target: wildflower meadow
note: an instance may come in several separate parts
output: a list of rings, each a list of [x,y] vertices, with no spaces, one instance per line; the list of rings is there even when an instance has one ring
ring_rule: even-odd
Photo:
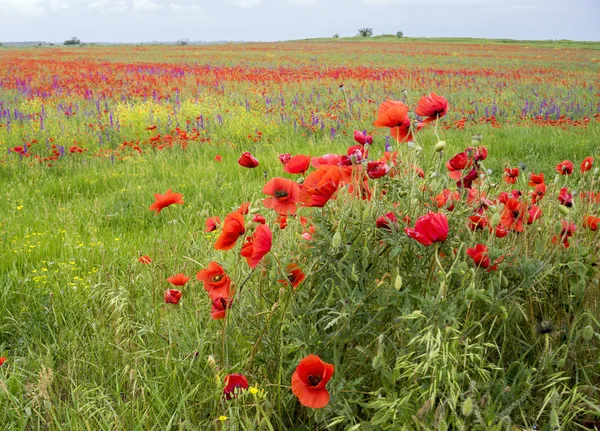
[[[189,46],[99,46],[0,48],[0,428],[8,430],[574,430],[600,430],[600,43],[389,40],[341,40]]]

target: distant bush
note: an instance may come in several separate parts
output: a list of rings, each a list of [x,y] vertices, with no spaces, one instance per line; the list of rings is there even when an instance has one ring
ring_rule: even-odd
[[[373,29],[371,28],[363,28],[358,30],[358,36],[363,37],[369,37],[373,36]]]
[[[396,34],[396,35],[398,38],[402,38],[403,37],[403,33],[402,31],[398,31]]]
[[[185,45],[189,45],[190,41],[188,40],[190,39],[184,38],[179,40],[175,43],[178,45],[185,46]]]
[[[64,44],[66,46],[76,45],[80,45],[81,43],[81,42],[77,37],[73,37],[70,39],[65,41]]]
[[[340,37],[339,34],[337,34],[337,33],[333,35],[333,38],[339,38]]]

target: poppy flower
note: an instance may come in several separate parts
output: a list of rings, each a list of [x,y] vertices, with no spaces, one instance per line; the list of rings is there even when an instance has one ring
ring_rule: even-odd
[[[494,229],[494,233],[497,238],[503,238],[507,236],[510,232],[509,230],[500,225],[499,225]]]
[[[168,290],[164,292],[164,299],[165,303],[177,304],[181,298],[182,294],[179,290],[171,289]]]
[[[341,162],[341,155],[335,154],[327,154],[317,157],[312,157],[311,162],[312,167],[317,168],[323,165],[339,165]]]
[[[583,225],[593,231],[597,231],[600,223],[600,217],[590,216],[585,216],[584,219]]]
[[[582,161],[580,168],[582,174],[583,173],[590,170],[593,166],[593,157],[589,156]]]
[[[2,366],[7,360],[7,358],[5,357],[0,357],[0,366]]]
[[[246,258],[247,261],[250,268],[255,268],[265,255],[271,250],[272,242],[272,233],[267,224],[259,224],[256,228],[252,238],[247,241],[242,248],[241,255]]]
[[[291,174],[303,174],[309,169],[310,165],[310,157],[305,155],[297,155],[290,158],[284,165],[284,171]]]
[[[544,182],[544,173],[537,174],[531,173],[529,177],[529,186],[534,186],[538,184],[543,184]]]
[[[217,162],[221,162],[222,160],[222,156],[217,154],[214,159]]]
[[[425,123],[417,123],[413,124],[413,128],[411,131],[411,119],[407,116],[401,124],[396,127],[390,128],[390,134],[394,139],[398,143],[408,142],[413,140],[412,131],[420,131],[425,125]]]
[[[519,169],[517,168],[507,168],[505,169],[504,170],[504,179],[506,183],[511,184],[515,184],[519,175]]]
[[[216,262],[213,261],[209,263],[207,268],[199,271],[196,276],[197,280],[203,283],[205,289],[211,297],[216,296],[228,296],[229,287],[231,283],[229,276],[225,272],[223,268]],[[216,293],[211,295],[211,291]]]
[[[302,405],[311,408],[323,408],[329,403],[330,395],[326,387],[334,372],[334,366],[321,360],[318,356],[311,354],[300,361],[292,377],[291,385],[292,391]]]
[[[219,296],[212,299],[211,318],[214,320],[219,320],[224,318],[226,314],[226,310],[230,308],[233,302],[233,298],[228,296]]]
[[[168,278],[167,279],[168,282],[176,286],[182,286],[186,284],[190,279],[190,277],[188,277],[181,273],[175,275]]]
[[[587,201],[590,203],[600,203],[600,192],[597,193],[597,194],[592,191],[583,191],[585,192],[580,192],[579,196],[581,200]]]
[[[284,154],[279,154],[278,159],[279,157],[280,162],[284,165],[292,158],[292,155],[290,153],[286,153]]]
[[[279,215],[276,220],[276,221],[279,225],[280,230],[282,230],[286,228],[287,226],[287,215]]]
[[[373,138],[372,136],[362,132],[358,130],[355,130],[353,136],[355,141],[361,145],[371,145],[373,142]]]
[[[253,222],[261,224],[265,224],[266,222],[266,221],[265,217],[259,214],[255,214],[253,218],[252,217],[252,222]]]
[[[570,244],[569,245],[569,240],[573,235],[576,230],[576,225],[572,222],[570,222],[563,220],[561,222],[561,230],[559,235],[554,235],[552,238],[552,243],[557,244],[559,240],[561,240],[565,248],[569,248]]]
[[[472,147],[467,148],[466,151],[467,155],[471,155],[471,156],[475,162],[479,162],[484,160],[486,159],[488,155],[488,151],[486,147],[484,146],[479,146],[474,148]]]
[[[378,116],[373,125],[376,127],[386,127],[391,128],[401,126],[408,116],[408,107],[404,102],[388,100],[381,104],[378,109]]]
[[[419,217],[416,222],[414,228],[405,228],[404,230],[407,235],[425,246],[429,246],[437,242],[442,242],[446,240],[449,228],[448,225],[448,221],[445,215],[441,213],[432,213]]]
[[[487,246],[483,244],[478,244],[473,248],[467,248],[466,253],[468,256],[472,258],[475,265],[484,269],[487,269],[490,265],[491,261],[487,251],[489,250]]]
[[[482,229],[489,225],[489,222],[488,217],[480,213],[477,213],[472,215],[468,217],[469,223],[469,229],[473,231],[475,231],[479,229]]]
[[[243,167],[250,168],[254,168],[258,166],[259,165],[259,161],[249,152],[244,152],[240,157],[238,160],[238,164],[242,166]]]
[[[139,257],[138,261],[143,264],[149,264],[153,261],[152,260],[149,256],[145,255]]]
[[[439,194],[435,197],[437,204],[438,208],[444,208],[452,212],[455,206],[455,203],[460,201],[460,197],[459,193],[455,191],[453,192],[447,189],[445,189]]]
[[[225,377],[224,382],[226,386],[223,390],[223,393],[226,399],[229,400],[237,396],[237,392],[248,389],[249,385],[247,378],[242,374],[230,374]]]
[[[237,212],[243,215],[247,215],[249,213],[250,205],[251,207],[251,202],[245,202],[244,204],[243,202],[237,210]]]
[[[389,212],[384,215],[377,218],[376,223],[376,228],[390,230],[394,229],[398,229],[398,218],[394,212]]]
[[[568,160],[566,160],[556,165],[556,170],[559,174],[564,175],[570,175],[573,173],[573,169],[574,167],[572,162]]]
[[[301,269],[295,264],[291,263],[286,266],[285,275],[286,279],[277,280],[283,284],[289,284],[295,289],[304,281],[305,275]]]
[[[213,217],[209,217],[206,221],[205,223],[206,227],[204,231],[206,232],[210,232],[215,231],[220,224],[220,219],[217,215]]]
[[[458,188],[470,188],[472,187],[472,183],[479,177],[477,170],[473,169],[472,169],[463,177],[456,183]]]
[[[264,199],[263,203],[266,207],[274,210],[283,215],[296,212],[298,199],[300,191],[298,184],[291,180],[283,178],[273,178],[263,188],[262,192],[273,197]]]
[[[232,212],[226,216],[223,225],[220,236],[218,238],[214,246],[215,250],[228,250],[234,247],[238,238],[245,233],[244,219],[243,215],[238,212]]]
[[[538,207],[534,205],[530,205],[527,211],[527,224],[532,224],[542,216],[542,210]]]
[[[573,196],[570,192],[569,194],[567,187],[562,187],[558,196],[558,200],[561,205],[568,207],[572,207],[573,203]]]
[[[373,179],[377,179],[382,177],[386,175],[390,170],[389,166],[385,162],[381,161],[369,161],[367,164],[367,174],[369,178]]]
[[[424,121],[426,124],[444,116],[448,111],[448,102],[443,96],[439,96],[432,92],[429,96],[424,96],[419,99],[418,104],[415,110],[416,114],[422,117],[426,117]]]
[[[171,205],[176,204],[184,204],[184,201],[182,195],[178,193],[173,193],[171,189],[168,189],[164,195],[158,194],[154,194],[155,198],[155,202],[150,205],[150,211],[156,211],[157,215],[165,208]]]
[[[331,199],[338,189],[342,180],[342,175],[338,166],[326,165],[322,165],[312,172],[306,177],[299,195],[299,201],[303,202],[303,206],[308,207],[322,207]]]
[[[548,187],[544,184],[537,184],[534,188],[534,189],[532,193],[532,203],[536,203],[542,199],[545,195],[547,188]]]
[[[512,230],[519,232],[523,232],[523,220],[526,210],[526,206],[518,200],[513,198],[509,198],[505,204],[501,215],[500,224],[507,229]]]

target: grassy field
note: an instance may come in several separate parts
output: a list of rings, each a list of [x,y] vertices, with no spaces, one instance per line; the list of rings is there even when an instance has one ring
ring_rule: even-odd
[[[353,40],[263,44],[0,49],[0,326],[0,422],[2,429],[97,430],[311,429],[564,430],[600,429],[600,297],[598,261],[600,237],[585,217],[600,217],[598,174],[600,131],[600,52],[594,43],[556,45],[412,40],[359,41]],[[276,176],[310,184],[317,166],[300,175],[285,173],[279,154],[318,156],[331,153],[352,156],[348,165],[336,167],[344,178],[323,208],[300,207],[285,220],[264,204],[263,186]],[[432,92],[447,98],[449,113],[418,131],[410,144],[393,140],[388,129],[372,126],[385,99],[405,101],[412,112],[421,97]],[[336,367],[327,388],[332,396],[326,408],[314,409],[301,405],[289,386],[299,361],[312,353]],[[224,320],[211,318],[211,299],[195,275],[214,261],[222,265],[236,290]],[[222,229],[205,233],[206,219],[234,212],[247,201],[246,230],[232,250],[214,250]],[[433,209],[449,222],[448,238],[429,246],[421,245],[403,231]],[[273,236],[270,252],[252,269],[239,253],[245,238],[257,231],[254,215],[264,216]],[[478,175],[469,193],[451,177],[445,163],[461,152],[470,160],[457,179],[473,169]],[[510,196],[527,214],[534,207],[541,211],[521,230],[506,221]],[[244,374],[251,387],[230,400],[223,396],[225,375]],[[149,206],[170,188],[186,201],[154,214]],[[374,136],[368,155],[352,153],[354,129]],[[487,245],[492,263],[487,271],[466,252],[477,244]],[[380,178],[367,178],[367,165],[356,157],[384,163],[390,171]],[[296,288],[290,287],[289,264],[297,265],[307,277]],[[238,165],[238,157],[248,151],[261,163],[254,170]],[[192,278],[184,287],[172,287],[165,279],[180,272]],[[179,304],[165,303],[164,292],[173,288],[183,292]],[[529,184],[529,174],[545,173],[544,192]],[[556,165],[566,159],[574,163],[573,175],[559,175]],[[504,168],[520,168],[515,184],[505,182]],[[490,154],[474,162],[473,152],[485,145]],[[580,164],[588,155],[594,159],[592,168],[581,173]],[[485,225],[473,226],[473,216],[487,219]],[[573,204],[559,197],[564,187]],[[391,211],[398,220],[382,220]],[[458,193],[454,202],[443,193]]]

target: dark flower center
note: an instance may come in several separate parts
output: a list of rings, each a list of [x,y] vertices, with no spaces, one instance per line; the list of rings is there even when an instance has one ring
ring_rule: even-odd
[[[217,275],[213,276],[213,281],[217,282],[222,280],[223,276],[223,275],[218,274],[220,275]]]
[[[314,387],[319,385],[322,379],[320,376],[316,376],[310,375],[309,374],[308,379],[310,386]]]
[[[289,194],[288,193],[286,190],[276,190],[274,194],[275,197],[279,198],[288,197]]]
[[[520,214],[520,211],[516,210],[512,212],[512,214],[513,218],[518,218]]]

